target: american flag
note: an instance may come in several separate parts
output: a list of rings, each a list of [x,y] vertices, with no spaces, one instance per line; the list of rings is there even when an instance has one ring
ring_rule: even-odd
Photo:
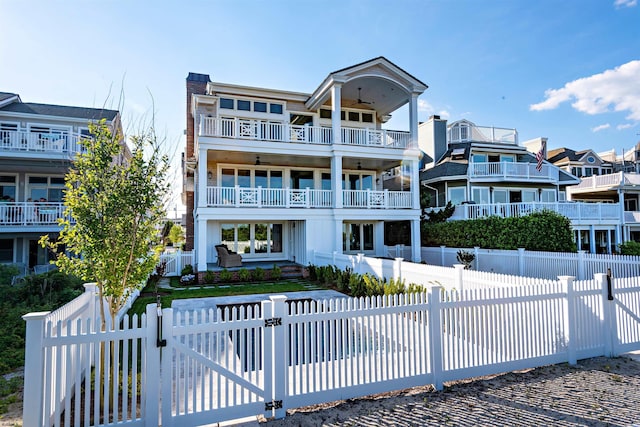
[[[545,141],[543,140],[542,139],[540,150],[537,152],[536,157],[537,163],[536,167],[537,171],[541,171],[544,158],[545,145]]]

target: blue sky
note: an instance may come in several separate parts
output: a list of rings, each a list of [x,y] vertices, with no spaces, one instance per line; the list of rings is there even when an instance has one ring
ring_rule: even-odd
[[[185,115],[185,79],[189,71],[210,74],[214,81],[311,93],[330,72],[382,55],[430,86],[420,98],[420,121],[438,113],[451,121],[466,118],[482,126],[516,128],[522,141],[540,136],[549,137],[549,149],[565,146],[577,150],[591,148],[599,152],[614,149],[620,154],[640,140],[640,5],[637,0],[572,0],[500,1],[320,0],[145,1],[0,0],[0,91],[19,93],[24,101],[95,107],[117,107],[121,92],[125,96],[123,118],[130,129],[155,107],[156,129],[166,137],[167,151],[178,159],[184,143]],[[397,113],[387,127],[408,130],[407,114]]]

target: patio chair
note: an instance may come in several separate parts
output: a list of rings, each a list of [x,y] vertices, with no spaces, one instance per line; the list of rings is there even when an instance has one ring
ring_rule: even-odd
[[[242,258],[240,254],[233,253],[229,251],[226,245],[217,245],[215,246],[218,256],[218,266],[226,268],[229,267],[238,267],[242,266]]]

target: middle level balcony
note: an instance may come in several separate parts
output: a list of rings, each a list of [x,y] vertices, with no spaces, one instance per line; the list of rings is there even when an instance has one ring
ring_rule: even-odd
[[[213,137],[291,143],[331,145],[335,143],[332,128],[320,126],[304,126],[278,122],[238,118],[225,118],[207,117],[203,115],[200,118],[198,135],[202,137]],[[410,132],[368,128],[357,128],[341,127],[341,144],[399,149],[409,148],[411,140]]]
[[[4,232],[23,231],[31,231],[50,230],[59,228],[59,219],[69,218],[65,215],[65,207],[63,203],[57,202],[0,202],[0,231]]]
[[[479,182],[512,181],[557,182],[559,179],[559,169],[548,164],[543,164],[540,170],[537,170],[536,163],[518,162],[470,162],[468,170],[468,176],[470,181]]]
[[[206,203],[208,207],[277,208],[334,208],[332,201],[333,190],[277,188],[268,188],[222,187],[208,186]],[[343,208],[376,209],[413,209],[411,192],[407,191],[371,190],[340,190]]]

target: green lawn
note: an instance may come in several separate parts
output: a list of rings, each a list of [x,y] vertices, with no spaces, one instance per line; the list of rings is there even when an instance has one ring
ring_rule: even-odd
[[[292,292],[319,289],[323,289],[312,283],[304,280],[296,279],[288,280],[284,279],[277,282],[264,282],[240,284],[233,284],[226,287],[198,287],[165,289],[165,288],[160,289],[162,307],[167,308],[171,306],[171,302],[176,299],[200,298],[211,297],[272,293]],[[154,295],[145,295],[138,298],[134,303],[128,313],[130,315],[144,313],[147,305],[157,302]],[[151,293],[154,291],[144,288],[142,294]]]

